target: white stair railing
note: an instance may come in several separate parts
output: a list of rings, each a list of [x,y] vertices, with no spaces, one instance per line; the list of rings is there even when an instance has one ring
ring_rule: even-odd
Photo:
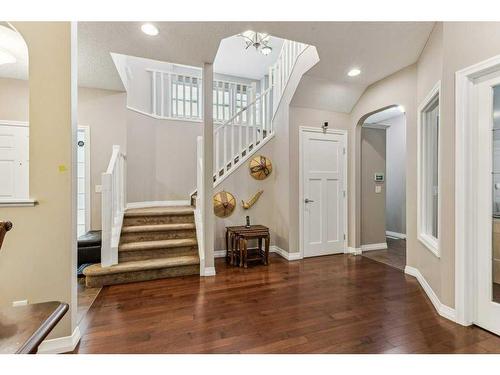
[[[307,44],[288,40],[284,40],[280,54],[275,64],[269,68],[269,87],[274,87],[273,94],[273,117],[277,109],[295,64],[299,56],[308,46]]]
[[[296,62],[301,53],[309,46],[299,42],[285,40],[276,63],[269,68],[268,89],[264,91],[260,95],[252,97],[248,105],[236,113],[228,120],[214,129],[214,187],[227,178],[235,167],[245,161],[251,156],[274,136],[273,120]]]
[[[125,154],[121,152],[120,146],[114,144],[111,158],[106,171],[102,175],[101,179],[102,187],[101,203],[102,227],[101,264],[104,268],[118,263],[118,248],[126,203],[126,161]]]
[[[248,158],[254,150],[263,146],[264,142],[271,138],[274,132],[272,121],[271,100],[273,88],[271,87],[260,95],[251,99],[249,105],[239,111],[227,121],[214,129],[214,180],[215,186],[223,180],[231,169]]]

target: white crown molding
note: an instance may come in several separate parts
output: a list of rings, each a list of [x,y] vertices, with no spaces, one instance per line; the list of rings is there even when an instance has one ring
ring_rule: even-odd
[[[47,339],[43,341],[40,345],[38,349],[37,354],[58,354],[70,352],[74,350],[81,338],[81,334],[78,325],[73,331],[72,335],[53,339]]]
[[[419,270],[415,268],[410,266],[405,266],[405,273],[416,278],[431,301],[433,305],[439,314],[445,318],[455,322],[456,320],[456,310],[442,303],[441,302],[438,297],[433,290]]]
[[[127,203],[126,207],[127,209],[140,208],[158,207],[173,206],[190,206],[191,204],[189,200],[174,200],[170,201],[153,201],[135,202]]]
[[[385,242],[383,243],[378,243],[363,245],[361,245],[361,251],[363,252],[367,251],[378,250],[387,249],[387,243]]]

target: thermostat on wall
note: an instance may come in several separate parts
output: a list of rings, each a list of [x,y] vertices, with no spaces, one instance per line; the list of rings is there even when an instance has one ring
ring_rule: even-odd
[[[377,182],[384,182],[384,173],[375,173],[374,176],[374,181]]]

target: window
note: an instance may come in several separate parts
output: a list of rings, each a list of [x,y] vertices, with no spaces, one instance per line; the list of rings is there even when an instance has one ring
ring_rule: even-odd
[[[439,132],[440,114],[439,91],[440,83],[438,83],[429,94],[419,109],[418,130],[418,191],[418,238],[429,250],[439,257],[439,248],[438,244],[439,234]]]
[[[167,72],[162,72],[153,70],[149,70],[151,73],[151,113],[161,118],[173,118],[193,120],[202,120],[202,79],[194,76],[174,74]],[[239,111],[248,105],[251,86],[235,82],[214,80],[213,85],[213,113],[214,121],[219,122],[227,121]],[[245,111],[237,122],[247,123],[247,115]]]
[[[178,75],[176,76],[172,76],[171,93],[171,113],[173,118],[197,119],[201,119],[200,97],[201,93],[201,81],[199,78],[187,76]]]

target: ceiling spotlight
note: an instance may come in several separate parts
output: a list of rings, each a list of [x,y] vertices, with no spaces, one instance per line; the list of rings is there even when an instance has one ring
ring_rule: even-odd
[[[357,76],[362,72],[359,69],[355,68],[353,69],[352,69],[346,74],[350,77],[354,77]]]
[[[0,48],[0,65],[9,64],[15,63],[17,60],[15,56],[11,53],[5,50]]]
[[[142,32],[150,36],[156,36],[160,33],[159,32],[158,28],[154,25],[150,23],[146,23],[141,26],[141,28]]]

